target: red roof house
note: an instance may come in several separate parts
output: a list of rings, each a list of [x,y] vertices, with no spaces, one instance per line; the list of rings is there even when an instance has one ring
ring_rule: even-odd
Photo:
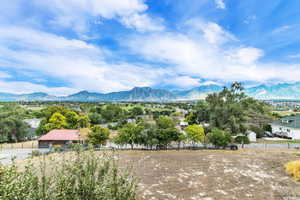
[[[52,130],[46,134],[42,136],[38,139],[39,147],[40,148],[47,148],[53,145],[66,145],[70,143],[78,143],[82,140],[80,137],[80,130]]]

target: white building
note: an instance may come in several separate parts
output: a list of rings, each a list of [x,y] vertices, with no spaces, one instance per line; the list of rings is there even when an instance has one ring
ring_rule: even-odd
[[[280,120],[274,121],[274,122],[270,124],[272,128],[272,132],[273,134],[288,138],[290,138],[294,140],[300,140],[300,116],[291,116],[283,118]]]
[[[250,142],[256,142],[257,136],[257,134],[255,132],[251,131],[247,131],[246,134]]]

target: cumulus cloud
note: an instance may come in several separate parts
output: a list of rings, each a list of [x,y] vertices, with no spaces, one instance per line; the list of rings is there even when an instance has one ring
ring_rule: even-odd
[[[263,63],[259,60],[264,56],[264,51],[255,47],[240,45],[237,40],[218,25],[216,30],[216,36],[212,37],[208,37],[202,26],[197,33],[190,34],[178,33],[153,34],[131,38],[127,44],[131,50],[137,54],[142,55],[145,59],[158,61],[167,65],[173,66],[173,70],[180,74],[207,79],[219,80],[223,82],[234,81],[248,81],[265,82],[273,80],[293,81],[297,81],[300,73],[299,66],[295,65],[289,65],[281,63]],[[214,24],[208,22],[205,24]],[[291,75],[291,70],[294,73]],[[217,40],[211,38],[218,38]]]
[[[164,84],[168,85],[175,86],[178,88],[189,88],[196,87],[201,85],[200,80],[199,78],[195,78],[188,76],[180,76],[176,77],[176,76],[174,77],[170,77],[172,78],[165,79]]]
[[[226,9],[226,4],[225,6],[224,0],[215,0],[215,5],[216,3],[217,8],[222,9]]]
[[[107,92],[130,89],[135,86],[151,86],[166,73],[164,69],[159,68],[150,70],[150,67],[143,64],[139,65],[131,64],[122,61],[110,63],[105,60],[112,54],[108,50],[97,47],[78,40],[71,40],[51,34],[26,28],[10,27],[2,27],[0,30],[0,62],[5,61],[6,66],[13,67],[18,71],[29,70],[36,72],[42,76],[39,78],[51,77],[63,81],[70,88],[79,90],[84,89],[101,92]],[[58,90],[51,88],[55,91]]]
[[[24,81],[4,81],[0,80],[0,91],[3,92],[18,94],[25,94],[37,92],[43,92],[47,93],[51,95],[55,95],[62,96],[77,92],[79,90],[73,89],[75,88],[61,87],[49,87],[39,84],[35,84],[30,82]]]
[[[88,28],[87,26],[91,18],[115,19],[122,23],[129,28],[134,28],[140,31],[153,31],[162,30],[163,26],[160,20],[156,20],[153,18],[149,17],[146,11],[148,7],[143,0],[75,0],[44,0],[42,1],[38,0],[34,0],[35,4],[49,11],[54,15],[54,19],[52,20],[52,24],[58,25],[64,27],[72,28],[76,31],[80,33],[85,32]]]

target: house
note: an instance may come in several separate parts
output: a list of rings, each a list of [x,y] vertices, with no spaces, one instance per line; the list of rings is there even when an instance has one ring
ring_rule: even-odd
[[[246,135],[248,138],[250,142],[256,142],[257,136],[258,135],[254,132],[252,131],[248,131],[247,130]]]
[[[189,125],[188,122],[182,121],[180,123],[180,128],[183,129],[187,127]]]
[[[272,133],[275,135],[283,137],[288,138],[295,140],[299,140],[300,138],[300,116],[289,116],[273,122],[270,124],[272,128]]]
[[[54,145],[67,145],[71,143],[80,143],[84,141],[84,139],[85,138],[81,137],[81,131],[79,130],[51,130],[51,131],[44,135],[39,138],[38,141],[39,148],[48,148]]]

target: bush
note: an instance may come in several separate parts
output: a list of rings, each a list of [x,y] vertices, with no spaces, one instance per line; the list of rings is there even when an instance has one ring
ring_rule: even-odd
[[[229,133],[219,129],[215,128],[207,135],[207,137],[208,141],[213,144],[217,148],[223,147],[224,148],[230,143],[232,139],[230,134]]]
[[[246,136],[237,136],[234,140],[235,143],[242,144],[250,144],[250,141],[248,137]]]
[[[289,173],[289,175],[294,177],[297,181],[300,181],[300,161],[294,161],[287,163],[285,166],[285,168],[288,175]]]
[[[66,160],[57,159],[57,160],[50,159],[41,161],[40,167],[35,167],[31,164],[26,165],[25,170],[17,169],[16,164],[0,167],[0,199],[41,200],[81,200],[85,199],[96,200],[136,200],[136,183],[135,179],[122,169],[122,171],[117,167],[116,163],[113,159],[113,155],[97,154],[93,152],[88,153],[84,152],[82,153],[78,152],[76,153],[69,153],[70,158]]]

